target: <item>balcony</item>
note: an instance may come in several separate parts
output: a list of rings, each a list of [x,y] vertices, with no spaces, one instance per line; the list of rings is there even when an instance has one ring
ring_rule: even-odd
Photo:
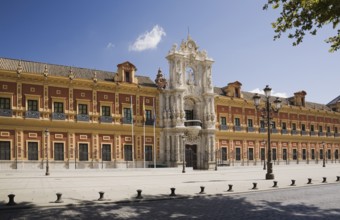
[[[148,119],[145,121],[145,125],[154,125],[154,120],[152,119]]]
[[[326,135],[328,137],[332,137],[334,135],[330,132],[327,132]]]
[[[247,127],[247,131],[250,132],[255,132],[255,131],[254,127]]]
[[[308,132],[306,131],[301,131],[301,135],[304,136],[308,136]]]
[[[132,124],[132,119],[130,118],[122,118],[122,123],[125,124]]]
[[[201,129],[202,125],[202,124],[200,120],[188,120],[184,122],[185,127],[200,127]]]
[[[265,128],[261,128],[259,129],[260,133],[266,133],[267,131],[267,129]]]
[[[226,125],[221,124],[220,126],[220,130],[228,130],[228,126]]]
[[[59,113],[53,112],[52,115],[52,120],[65,120],[66,119],[66,115],[63,113]]]
[[[112,123],[113,122],[113,118],[110,116],[100,116],[100,122],[103,123]]]
[[[192,136],[193,137],[197,136],[202,127],[202,124],[200,120],[188,120],[184,122],[184,124],[187,130],[188,134],[188,136]]]
[[[276,128],[272,128],[271,131],[273,134],[277,134],[278,132],[278,130]]]
[[[312,136],[316,136],[318,134],[314,131],[311,131],[310,134]]]
[[[40,112],[38,111],[26,111],[25,114],[25,118],[35,118],[39,119],[40,117]]]
[[[334,137],[340,137],[340,133],[334,133]]]
[[[282,129],[281,132],[281,134],[288,134],[288,131],[286,129]]]
[[[320,132],[319,131],[318,136],[325,136],[325,133],[324,132]]]
[[[240,126],[234,126],[234,130],[237,131],[242,131],[242,127]]]
[[[291,130],[291,135],[297,135],[298,134],[297,130]]]
[[[77,114],[77,121],[81,121],[88,122],[90,120],[90,116],[86,114]]]
[[[0,116],[11,117],[13,113],[12,109],[0,109]]]

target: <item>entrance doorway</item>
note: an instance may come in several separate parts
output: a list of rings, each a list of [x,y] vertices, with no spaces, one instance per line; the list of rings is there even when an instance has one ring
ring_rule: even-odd
[[[185,153],[186,167],[193,167],[193,169],[197,169],[197,145],[186,145],[185,148]]]

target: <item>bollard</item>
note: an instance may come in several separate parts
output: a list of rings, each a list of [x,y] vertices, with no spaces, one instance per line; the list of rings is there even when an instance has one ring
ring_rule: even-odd
[[[336,181],[339,182],[340,180],[340,176],[337,176],[337,177]]]
[[[228,185],[229,187],[227,191],[229,192],[233,192],[232,187],[234,186],[231,184]]]
[[[63,200],[61,200],[62,194],[63,193],[56,193],[57,197],[57,201],[56,199],[55,203],[63,203]]]
[[[137,193],[136,199],[143,199],[142,194],[141,196],[142,191],[143,190],[139,189],[138,188]]]
[[[176,188],[170,188],[171,190],[171,194],[168,196],[176,196],[175,191]]]
[[[293,178],[291,181],[291,185],[289,186],[295,186],[295,180]]]
[[[204,186],[200,186],[201,190],[199,193],[200,194],[205,194],[204,189],[206,188]]]
[[[323,177],[323,179],[322,183],[327,183],[327,178],[325,177]]]
[[[308,180],[307,184],[312,184],[312,178],[308,178]]]
[[[103,201],[104,199],[104,192],[102,191],[99,192],[100,197],[99,197],[98,201]]]
[[[278,182],[277,181],[273,181],[274,185],[271,187],[278,187],[277,184]]]
[[[257,188],[257,183],[255,181],[253,184],[253,188],[251,189],[255,190],[259,188]]]
[[[15,195],[14,194],[10,194],[8,195],[9,199],[9,203],[8,201],[7,205],[12,206],[17,204],[15,203],[14,200]]]

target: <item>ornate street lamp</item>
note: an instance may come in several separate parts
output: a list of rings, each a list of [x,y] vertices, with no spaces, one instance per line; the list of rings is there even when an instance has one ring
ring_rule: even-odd
[[[323,150],[323,167],[326,167],[325,162],[325,142],[322,142]]]
[[[46,176],[50,175],[49,170],[49,156],[48,152],[49,152],[48,146],[48,142],[49,130],[47,129],[45,130],[46,144],[46,170],[45,174]]]
[[[188,138],[184,135],[182,136],[183,146],[183,159],[182,157],[183,164],[182,173],[183,173],[187,172],[185,170],[185,146],[186,138]]]
[[[260,110],[262,111],[261,116],[266,120],[267,132],[267,168],[266,179],[274,179],[272,159],[271,150],[270,130],[272,114],[278,112],[281,107],[281,100],[277,97],[273,103],[274,103],[274,107],[272,107],[272,105],[269,100],[271,96],[271,89],[268,85],[264,88],[265,100],[265,107]],[[258,109],[259,109],[261,97],[257,94],[253,95],[254,104],[257,110]]]

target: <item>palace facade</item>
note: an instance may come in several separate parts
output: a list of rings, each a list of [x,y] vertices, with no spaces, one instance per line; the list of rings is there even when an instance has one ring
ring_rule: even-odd
[[[218,165],[259,165],[266,157],[267,126],[261,115],[261,111],[254,106],[253,98],[254,94],[242,91],[242,83],[235,81],[222,88],[213,87],[212,68],[214,61],[208,57],[207,52],[198,50],[196,43],[189,37],[178,46],[174,44],[166,57],[169,63],[169,79],[165,79],[160,69],[154,79],[136,75],[137,68],[130,62],[118,63],[116,72],[104,71],[4,58],[0,58],[0,169],[43,169],[48,162],[50,169],[78,169],[91,168],[104,169],[113,168],[176,167],[184,165],[197,169],[212,169]],[[338,162],[340,145],[340,95],[326,105],[306,101],[306,91],[299,91],[289,98],[282,98],[282,107],[277,114],[273,114],[270,126],[271,136],[272,159],[275,164],[304,163],[317,163],[325,158],[329,162]]]

